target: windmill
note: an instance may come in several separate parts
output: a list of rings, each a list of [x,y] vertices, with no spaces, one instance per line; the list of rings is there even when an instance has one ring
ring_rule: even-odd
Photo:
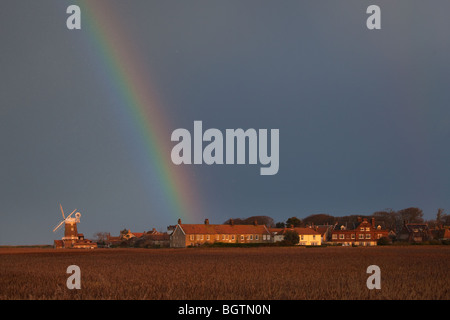
[[[62,239],[64,243],[65,247],[69,246],[78,240],[77,222],[78,223],[80,223],[81,214],[75,211],[77,211],[77,209],[76,209],[66,217],[65,217],[63,209],[61,204],[60,203],[61,214],[62,212],[63,219],[53,230],[53,232],[55,232],[60,228],[62,224],[65,224],[65,231],[64,236]],[[75,216],[73,218],[72,216],[75,212]]]

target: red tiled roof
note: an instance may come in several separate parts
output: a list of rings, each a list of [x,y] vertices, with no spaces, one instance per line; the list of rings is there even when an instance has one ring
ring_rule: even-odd
[[[181,229],[183,230],[185,234],[270,234],[267,228],[263,225],[230,225],[228,224],[224,225],[202,224],[180,224]]]
[[[143,236],[145,233],[138,233],[132,232],[131,234],[138,238]]]
[[[288,231],[293,231],[293,230],[298,233],[296,234],[303,235],[319,235],[321,234],[311,228],[305,228],[297,227],[295,228],[270,228],[270,230],[272,233],[283,234]]]
[[[294,228],[295,231],[300,235],[320,235],[320,233],[316,231],[311,228]]]
[[[161,233],[159,234],[147,234],[145,237],[146,239],[155,241],[159,241],[170,240],[170,235],[166,233]]]
[[[153,230],[148,231],[147,234],[154,234],[154,235],[158,234],[162,234],[164,233],[157,231],[154,227]]]
[[[325,232],[331,228],[329,227],[317,227],[316,231],[320,234],[322,235],[326,233]]]

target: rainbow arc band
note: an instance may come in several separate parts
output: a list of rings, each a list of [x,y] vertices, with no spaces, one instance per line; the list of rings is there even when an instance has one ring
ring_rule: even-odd
[[[171,147],[170,135],[165,134],[171,131],[166,116],[163,112],[163,108],[152,93],[152,84],[148,75],[143,72],[145,60],[140,57],[131,40],[132,38],[125,33],[125,28],[121,23],[114,11],[113,6],[109,1],[79,1],[82,15],[82,31],[85,27],[98,49],[98,58],[102,63],[112,80],[116,90],[111,90],[122,99],[124,108],[135,128],[142,140],[149,162],[157,173],[158,179],[174,218],[182,218],[186,220],[199,220],[202,212],[201,206],[196,193],[197,188],[191,177],[187,173],[187,169],[174,168],[170,158]]]

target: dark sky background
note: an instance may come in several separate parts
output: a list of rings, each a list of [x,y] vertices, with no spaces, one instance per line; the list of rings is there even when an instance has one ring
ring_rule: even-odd
[[[426,219],[433,219],[439,207],[450,211],[450,37],[450,1],[442,1],[147,1],[99,1],[112,12],[143,60],[138,62],[151,80],[152,90],[158,95],[163,113],[171,120],[166,142],[171,147],[170,133],[177,128],[192,129],[194,120],[202,120],[204,128],[263,128],[280,130],[280,170],[276,176],[259,176],[259,165],[189,166],[185,168],[196,180],[195,191],[204,208],[193,217],[185,217],[184,222],[201,223],[205,217],[212,223],[221,223],[230,218],[267,215],[278,221],[320,213],[335,215],[368,214],[388,208],[397,210],[413,206],[422,208]],[[179,216],[161,201],[160,183],[153,172],[156,168],[142,153],[143,144],[132,122],[119,111],[128,108],[111,93],[100,55],[94,50],[82,11],[82,30],[70,31],[66,29],[66,8],[77,1],[1,1],[0,3],[0,244],[49,244],[62,236],[62,230],[55,234],[51,230],[61,219],[59,203],[69,212],[77,208],[82,214],[79,231],[90,237],[96,232],[105,231],[116,235],[125,227],[137,232],[154,228],[165,231]],[[382,12],[382,30],[369,31],[366,27],[366,8],[372,4],[380,5]],[[174,170],[169,153],[164,158]]]

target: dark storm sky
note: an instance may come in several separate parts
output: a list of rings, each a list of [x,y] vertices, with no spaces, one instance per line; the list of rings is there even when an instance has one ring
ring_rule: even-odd
[[[280,170],[276,176],[259,176],[259,165],[192,166],[188,169],[196,181],[195,190],[204,209],[196,215],[203,220],[185,222],[200,223],[207,217],[213,223],[221,223],[231,217],[267,215],[281,222],[294,215],[300,218],[316,213],[327,213],[333,215],[368,214],[388,208],[397,210],[412,206],[423,208],[426,219],[433,219],[438,208],[450,209],[450,89],[450,40],[448,36],[450,3],[445,1],[238,1],[104,1],[105,10],[113,11],[128,38],[144,59],[140,62],[161,102],[160,106],[171,122],[166,143],[171,146],[170,133],[177,128],[193,129],[193,120],[202,120],[204,128],[280,129]],[[104,79],[104,66],[92,43],[82,12],[82,30],[70,31],[66,29],[66,8],[77,1],[20,1],[2,1],[0,8],[0,244],[24,244],[49,243],[62,236],[51,231],[60,220],[59,203],[69,212],[76,208],[83,214],[79,230],[89,237],[100,230],[116,234],[125,227],[141,233],[154,227],[161,230],[176,222],[178,215],[162,202],[154,165],[142,154],[143,147],[132,121],[116,110],[125,109]],[[382,12],[382,30],[369,31],[366,27],[366,8],[371,4],[380,5]],[[170,153],[163,157],[171,167]]]

